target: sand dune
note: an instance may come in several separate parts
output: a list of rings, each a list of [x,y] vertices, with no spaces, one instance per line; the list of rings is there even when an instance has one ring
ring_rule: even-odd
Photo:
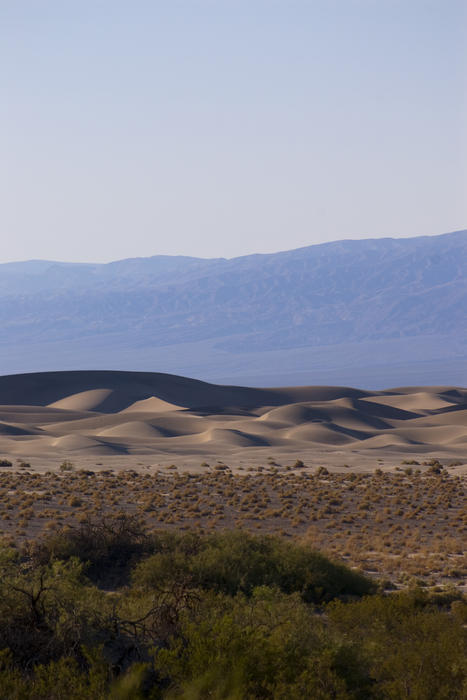
[[[165,412],[179,410],[186,408],[163,400],[154,396],[144,399],[136,401],[121,412]]]
[[[65,450],[69,452],[78,452],[91,450],[96,454],[111,454],[121,452],[122,448],[118,448],[107,443],[79,435],[68,435],[56,439],[52,442],[52,446],[61,450]]]
[[[112,395],[112,389],[98,389],[81,392],[68,396],[50,404],[49,405],[50,408],[60,408],[65,410],[78,411],[95,411],[102,407],[108,397]]]
[[[239,430],[219,428],[211,428],[197,438],[201,442],[208,442],[230,446],[242,447],[261,446],[266,446],[270,444],[270,442],[259,436],[243,432]]]
[[[427,391],[414,391],[414,393],[403,393],[395,395],[379,395],[365,398],[366,401],[382,404],[404,410],[419,412],[434,411],[454,405],[440,395],[436,393],[431,393]]]
[[[42,431],[32,426],[27,427],[14,425],[8,423],[0,422],[0,436],[25,436],[34,434],[38,434]]]
[[[467,426],[459,426],[453,425],[451,426],[444,425],[433,427],[419,427],[398,429],[397,434],[411,441],[423,444],[429,443],[442,445],[450,442],[467,434]]]
[[[135,438],[155,438],[166,437],[166,434],[161,430],[143,421],[129,421],[131,422],[122,423],[100,431],[97,435],[101,436]]]
[[[332,445],[340,445],[349,443],[355,441],[352,436],[339,430],[332,424],[323,424],[319,425],[305,424],[292,428],[287,434],[287,439],[294,441],[303,441],[321,443]]]
[[[324,402],[292,404],[273,409],[260,416],[258,420],[266,422],[271,421],[277,425],[281,423],[289,425],[299,425],[303,423],[332,423],[345,428],[364,431],[373,429],[382,430],[393,427],[391,423],[370,414],[348,406],[346,398]]]
[[[368,438],[363,442],[362,447],[369,448],[380,448],[382,449],[392,447],[408,447],[417,444],[413,441],[394,433],[385,433]]]
[[[57,409],[47,407],[33,406],[28,406],[4,405],[0,407],[0,420],[20,424],[45,424],[57,422],[66,422],[81,419],[87,417],[90,413],[76,411]]]
[[[105,455],[199,455],[205,453],[221,456],[232,454],[268,454],[265,450],[291,454],[323,449],[341,455],[347,450],[351,454],[391,449],[427,452],[442,449],[463,458],[463,450],[467,448],[467,390],[459,387],[408,387],[372,392],[345,387],[319,386],[260,389],[214,385],[173,375],[123,372],[60,372],[0,377],[0,455],[56,456]]]

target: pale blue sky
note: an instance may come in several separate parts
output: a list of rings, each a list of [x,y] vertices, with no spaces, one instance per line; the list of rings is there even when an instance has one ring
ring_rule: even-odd
[[[99,261],[158,254],[181,254],[212,257],[281,250],[334,239],[433,234],[467,227],[467,2],[455,0],[381,0],[237,1],[0,0],[0,261],[40,258],[82,261]]]

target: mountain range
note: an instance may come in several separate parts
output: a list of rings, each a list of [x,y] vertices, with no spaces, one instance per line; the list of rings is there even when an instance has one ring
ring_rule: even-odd
[[[441,235],[399,239],[343,240],[268,255],[252,255],[231,259],[203,259],[179,256],[160,256],[123,260],[106,264],[80,264],[43,261],[0,264],[0,374],[35,371],[82,369],[122,369],[179,373],[207,380],[263,385],[335,383],[374,387],[402,384],[467,384],[467,230]]]

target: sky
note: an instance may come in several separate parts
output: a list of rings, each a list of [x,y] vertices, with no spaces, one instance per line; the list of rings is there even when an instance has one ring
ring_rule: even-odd
[[[104,262],[122,258],[163,254],[214,257],[283,250],[336,239],[436,234],[467,228],[467,2],[463,0],[131,0],[0,0],[0,262],[30,259]]]

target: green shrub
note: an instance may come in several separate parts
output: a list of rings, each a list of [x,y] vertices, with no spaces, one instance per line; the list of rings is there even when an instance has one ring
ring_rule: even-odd
[[[121,585],[127,581],[131,567],[135,561],[153,550],[139,517],[123,514],[117,517],[103,517],[99,519],[86,518],[78,527],[70,527],[44,539],[35,546],[33,551],[35,560],[40,563],[46,563],[56,559],[67,560],[76,556],[88,564],[87,574],[91,580],[103,586],[111,587]]]
[[[227,531],[203,537],[199,536],[198,542],[192,535],[186,540],[182,537],[172,539],[173,550],[163,550],[137,565],[133,577],[134,582],[147,588],[158,588],[163,580],[180,577],[191,581],[194,586],[231,595],[241,592],[249,596],[258,585],[276,587],[286,593],[299,592],[304,601],[318,603],[340,596],[363,596],[377,589],[371,580],[343,565],[331,561],[326,557],[303,546],[293,545],[278,537],[268,536],[253,536],[241,531]],[[186,542],[191,543],[187,552]]]
[[[256,588],[249,598],[242,595],[233,598],[210,594],[203,599],[199,608],[182,622],[181,639],[156,654],[156,668],[170,683],[174,697],[207,698],[292,698],[340,698],[365,697],[364,692],[369,687],[370,679],[360,672],[359,653],[357,647],[326,638],[325,626],[301,600],[297,594],[288,596],[267,588]]]
[[[0,549],[0,698],[7,700],[120,700],[196,698],[287,700],[315,699],[362,700],[420,700],[464,698],[467,685],[467,604],[463,595],[453,590],[434,592],[418,589],[387,595],[372,594],[376,587],[370,580],[300,545],[275,537],[256,537],[237,531],[206,535],[158,531],[149,537],[135,519],[104,520],[54,536],[35,548],[22,550]],[[99,582],[110,580],[106,567],[116,572],[134,563],[131,586],[123,578],[110,592],[97,589],[85,574],[93,567]],[[80,551],[88,566],[75,555]]]
[[[331,625],[359,645],[368,660],[370,671],[379,693],[378,697],[399,700],[406,698],[461,698],[467,679],[467,634],[460,615],[455,616],[449,613],[449,609],[440,611],[439,604],[448,605],[448,598],[438,601],[421,590],[396,595],[369,597],[347,606],[339,602],[332,603],[328,608]]]

